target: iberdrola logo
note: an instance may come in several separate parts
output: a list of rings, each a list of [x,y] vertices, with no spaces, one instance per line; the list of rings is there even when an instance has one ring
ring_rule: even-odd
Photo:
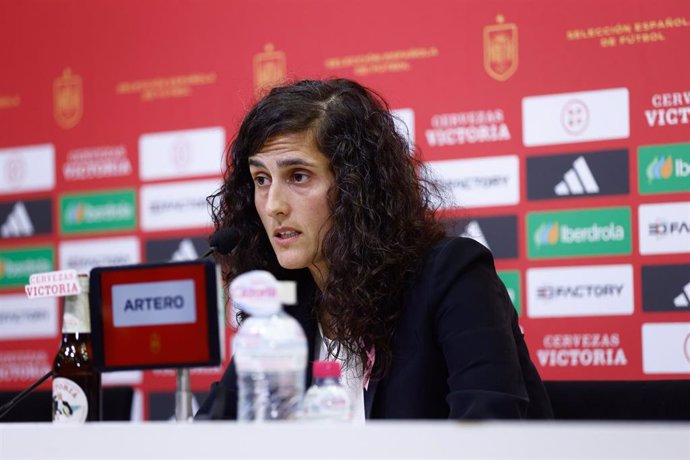
[[[557,244],[559,240],[559,222],[545,222],[538,227],[534,235],[534,241],[537,246],[547,245],[551,246]]]
[[[671,177],[673,173],[673,160],[671,156],[664,157],[655,156],[651,163],[647,166],[646,172],[647,178],[650,183],[656,180],[663,179],[667,179]]]
[[[1,258],[0,261],[0,279],[4,278],[5,274],[5,265],[3,260]]]
[[[77,225],[81,224],[84,220],[85,216],[85,206],[82,202],[78,202],[69,205],[65,211],[65,218],[66,222],[73,225]]]

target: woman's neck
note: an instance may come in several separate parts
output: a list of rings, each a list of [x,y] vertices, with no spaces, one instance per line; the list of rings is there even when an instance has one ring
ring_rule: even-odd
[[[313,279],[319,290],[323,292],[328,273],[328,269],[324,266],[316,265],[312,265],[308,267]]]

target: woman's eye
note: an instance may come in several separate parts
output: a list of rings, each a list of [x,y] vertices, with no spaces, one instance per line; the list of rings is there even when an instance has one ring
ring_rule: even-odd
[[[296,183],[300,183],[306,181],[307,177],[309,177],[305,174],[301,173],[297,173],[293,174],[293,179]]]
[[[254,183],[255,181],[256,185],[261,186],[265,185],[267,182],[267,178],[264,176],[257,176],[254,179]]]

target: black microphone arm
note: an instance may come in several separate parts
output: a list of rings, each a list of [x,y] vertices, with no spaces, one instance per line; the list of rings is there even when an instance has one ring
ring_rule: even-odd
[[[48,372],[29,387],[24,390],[17,395],[1,407],[0,408],[0,418],[3,418],[13,408],[20,402],[37,387],[41,384],[46,380],[54,375],[54,371],[52,369]]]
[[[209,239],[210,248],[199,259],[203,259],[209,256],[215,252],[221,255],[229,254],[239,241],[240,237],[240,232],[235,228],[223,228],[213,233]]]

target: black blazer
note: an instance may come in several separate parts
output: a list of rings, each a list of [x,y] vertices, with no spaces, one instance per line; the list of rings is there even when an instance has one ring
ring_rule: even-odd
[[[449,418],[489,419],[508,418],[553,418],[547,394],[530,357],[517,321],[517,315],[504,286],[496,274],[491,253],[481,244],[466,238],[451,238],[437,243],[427,253],[418,274],[412,279],[404,297],[403,311],[393,339],[393,360],[388,372],[380,381],[371,381],[364,395],[366,417],[374,419],[426,419]],[[220,381],[213,385],[211,393],[197,413],[197,418],[218,418],[235,419],[237,414],[237,391],[235,367],[232,361]],[[308,338],[310,357],[314,358],[318,352],[318,328],[311,309],[315,287],[308,270],[300,272],[297,305],[286,309],[304,328]],[[311,383],[311,362],[308,367],[307,383]]]

